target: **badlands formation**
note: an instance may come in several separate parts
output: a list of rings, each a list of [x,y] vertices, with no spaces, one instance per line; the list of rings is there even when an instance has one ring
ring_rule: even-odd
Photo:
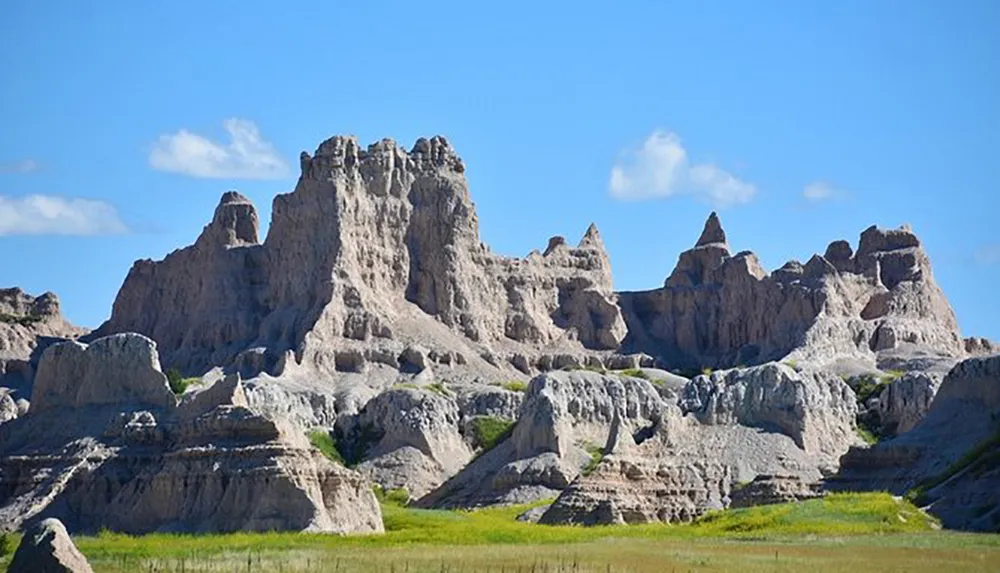
[[[709,510],[815,497],[833,489],[912,491],[951,528],[1000,529],[997,434],[1000,423],[1000,357],[991,341],[961,337],[952,308],[934,280],[929,259],[911,229],[865,229],[856,247],[835,240],[820,254],[767,273],[751,251],[733,253],[716,214],[658,289],[615,293],[609,258],[594,224],[574,247],[560,236],[521,260],[492,253],[481,241],[462,161],[444,138],[419,139],[410,151],[386,139],[362,149],[353,137],[333,137],[301,158],[301,176],[293,192],[275,197],[267,237],[260,241],[257,210],[245,196],[227,191],[196,242],[157,261],[137,260],[125,279],[107,322],[88,334],[63,321],[54,294],[33,298],[14,288],[0,293],[0,529],[20,529],[56,517],[71,531],[211,531],[289,529],[349,533],[382,531],[381,513],[372,486],[404,490],[419,507],[470,507],[554,498],[553,504],[523,517],[545,523],[633,523],[690,520]],[[332,438],[343,460],[331,462],[306,436]],[[872,447],[858,437],[867,431],[882,439]],[[191,380],[187,389],[169,383],[181,375]],[[974,463],[954,469],[971,450]]]

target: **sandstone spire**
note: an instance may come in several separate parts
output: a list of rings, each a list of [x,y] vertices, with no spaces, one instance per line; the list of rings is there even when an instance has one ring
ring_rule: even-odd
[[[700,237],[696,243],[695,247],[699,247],[711,244],[720,244],[724,245],[728,248],[726,236],[719,219],[717,213],[713,211],[706,221],[704,228]]]
[[[584,235],[578,245],[579,249],[587,246],[591,246],[603,249],[603,242],[595,223],[591,223],[588,227]]]

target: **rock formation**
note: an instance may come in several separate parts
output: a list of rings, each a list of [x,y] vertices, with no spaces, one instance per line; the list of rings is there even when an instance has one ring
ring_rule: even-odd
[[[763,475],[793,476],[810,485],[836,469],[836,461],[856,440],[853,425],[856,408],[851,390],[837,377],[818,372],[797,372],[786,365],[770,364],[699,377],[680,388],[680,408],[667,381],[581,371],[547,373],[532,379],[511,437],[477,459],[441,487],[419,501],[419,506],[462,507],[525,501],[560,495],[540,520],[544,523],[633,523],[689,520],[709,509],[727,507],[732,485]]]
[[[75,342],[58,343],[43,352],[28,414],[0,426],[0,441],[5,445],[0,460],[0,529],[11,530],[44,517],[59,517],[75,531],[94,531],[104,528],[131,533],[163,531],[301,530],[343,532],[382,531],[380,510],[367,482],[357,473],[334,464],[310,447],[303,432],[281,419],[263,416],[249,407],[238,373],[189,390],[177,401],[160,370],[155,343],[139,334],[120,334],[96,340],[88,346]]]
[[[734,488],[731,493],[731,500],[730,507],[736,508],[794,502],[819,497],[823,494],[817,484],[804,483],[798,476],[791,476],[759,475],[750,482]]]
[[[556,238],[543,255],[536,252],[521,260],[494,255],[479,240],[477,219],[464,176],[464,165],[444,138],[420,139],[410,152],[385,139],[362,150],[353,137],[335,137],[323,142],[312,156],[302,153],[300,178],[294,192],[275,197],[267,239],[258,243],[256,211],[246,198],[234,192],[225,193],[212,220],[193,246],[173,252],[162,262],[140,261],[133,266],[116,300],[110,320],[99,329],[100,335],[133,330],[157,340],[166,363],[198,375],[215,366],[245,366],[244,374],[280,373],[292,363],[328,374],[363,371],[370,362],[399,368],[405,346],[419,343],[437,355],[483,367],[497,366],[519,352],[528,356],[530,365],[547,345],[575,349],[615,349],[624,334],[624,324],[611,292],[610,262],[596,228],[592,225],[575,248]]]
[[[939,377],[966,356],[996,352],[995,343],[962,336],[919,240],[909,228],[864,230],[856,249],[838,240],[803,264],[793,260],[769,274],[749,250],[732,254],[720,218],[712,212],[693,248],[684,252],[660,289],[613,293],[610,260],[594,224],[574,247],[561,236],[521,259],[495,255],[479,240],[478,219],[467,188],[464,164],[444,138],[419,139],[409,151],[386,139],[362,149],[355,138],[337,136],[300,158],[301,174],[293,192],[275,196],[267,237],[260,240],[258,211],[244,195],[227,191],[195,242],[158,261],[137,260],[125,279],[107,322],[91,335],[53,345],[54,338],[82,335],[62,320],[54,296],[29,297],[16,289],[0,293],[0,527],[15,528],[50,515],[64,518],[71,530],[115,529],[129,532],[256,530],[380,531],[379,511],[367,479],[388,489],[403,487],[425,507],[467,507],[559,497],[552,506],[531,516],[547,523],[623,523],[690,520],[708,509],[810,496],[820,480],[836,471],[844,452],[855,444],[856,395],[836,374],[913,370],[881,392],[868,409],[888,434],[902,433],[890,446],[850,452],[835,482],[909,488],[912,483],[885,467],[917,464],[925,476],[952,454],[933,454],[907,436],[948,435],[945,413],[962,393],[960,380],[986,376],[991,358],[954,367],[935,398]],[[328,431],[358,471],[335,465],[308,446],[306,430]],[[484,416],[517,424],[488,452],[474,435]],[[202,379],[178,399],[169,388],[161,364]],[[943,449],[949,453],[990,425],[976,417],[975,427]],[[691,379],[681,373],[720,369]]]
[[[909,372],[886,386],[879,395],[877,401],[877,423],[881,430],[881,436],[894,436],[910,430],[923,420],[930,408],[943,380],[942,376],[933,373]]]
[[[622,417],[611,428],[604,458],[591,473],[578,476],[540,519],[544,523],[608,524],[688,521],[711,509],[730,507],[733,487],[765,476],[782,475],[811,489],[825,475],[836,470],[836,459],[857,441],[853,431],[855,407],[853,394],[840,379],[818,372],[797,372],[787,365],[770,364],[694,378],[681,392],[680,407],[666,402],[654,433],[638,431]]]
[[[419,505],[427,507],[471,507],[500,503],[517,503],[551,497],[569,485],[592,458],[593,452],[604,447],[615,417],[627,417],[636,428],[654,429],[662,413],[663,403],[655,387],[648,380],[579,370],[543,374],[533,379],[528,386],[515,426],[509,438],[476,459],[445,484],[419,501]]]
[[[960,338],[954,313],[934,281],[928,257],[909,228],[885,231],[872,226],[862,233],[857,253],[844,241],[831,242],[824,255],[815,255],[804,265],[792,260],[769,276],[751,251],[731,254],[718,217],[713,212],[694,248],[681,254],[676,268],[668,277],[663,288],[650,291],[620,293],[620,302],[628,330],[622,350],[650,353],[672,367],[724,367],[761,363],[788,357],[817,365],[830,364],[844,358],[867,361],[873,365],[878,354],[923,348],[941,356],[959,358],[965,354],[967,344]]]
[[[59,299],[51,292],[33,298],[18,288],[0,289],[0,422],[10,419],[26,410],[38,357],[43,349],[54,342],[84,334],[85,330],[72,326],[61,316]]]
[[[386,489],[405,488],[414,498],[423,495],[459,471],[472,457],[473,451],[460,433],[461,414],[455,401],[448,396],[417,388],[400,388],[387,390],[367,403],[358,416],[352,420],[352,427],[341,432],[353,436],[347,441],[364,450],[364,460],[358,467],[359,471]]]
[[[74,545],[64,525],[58,519],[50,518],[41,521],[26,531],[8,569],[8,573],[94,573],[85,557]]]
[[[910,430],[870,448],[852,448],[841,460],[841,471],[826,483],[830,489],[856,491],[869,490],[888,491],[901,495],[915,489],[923,492],[917,500],[940,518],[946,527],[991,531],[1000,531],[1000,393],[1000,354],[989,357],[971,358],[956,365],[944,379],[926,415]]]

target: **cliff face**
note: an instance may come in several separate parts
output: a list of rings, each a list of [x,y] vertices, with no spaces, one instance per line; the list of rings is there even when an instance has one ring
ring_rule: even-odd
[[[368,363],[406,370],[414,345],[427,351],[434,362],[497,373],[498,368],[527,374],[569,365],[624,363],[609,354],[649,355],[670,369],[753,365],[787,357],[822,364],[845,358],[873,363],[883,355],[916,351],[950,360],[987,347],[959,337],[955,316],[933,278],[929,259],[910,229],[884,230],[872,227],[862,233],[856,253],[846,241],[837,241],[803,265],[793,260],[769,275],[749,250],[732,255],[719,218],[713,212],[694,248],[684,252],[661,289],[613,294],[610,262],[596,227],[592,225],[575,248],[554,236],[545,250],[520,259],[495,255],[480,241],[477,218],[464,175],[465,166],[444,138],[421,139],[408,151],[386,139],[362,149],[353,137],[333,137],[301,158],[301,175],[294,191],[275,197],[267,239],[259,243],[257,210],[235,191],[224,194],[213,219],[192,246],[173,252],[161,262],[139,261],[133,266],[99,335],[134,330],[158,341],[165,364],[198,374],[220,364],[251,375],[302,366],[324,373],[364,371]]]
[[[954,313],[933,278],[930,262],[917,237],[907,228],[885,231],[872,226],[862,233],[856,254],[846,241],[831,242],[824,255],[814,255],[805,265],[792,261],[768,275],[751,251],[731,255],[719,220],[713,212],[695,248],[681,254],[677,266],[659,290],[620,293],[621,306],[629,328],[623,347],[653,354],[668,363],[691,367],[747,365],[787,357],[822,364],[846,357],[874,360],[878,353],[896,351],[912,347],[946,357],[963,357],[966,343],[960,338]]]
[[[224,195],[213,219],[193,246],[174,252],[161,262],[139,261],[132,268],[116,300],[111,318],[98,333],[137,331],[158,340],[165,363],[194,372],[234,361],[243,350],[265,348],[261,369],[276,372],[288,364],[285,353],[292,350],[295,361],[332,372],[347,360],[333,351],[333,346],[350,347],[353,340],[394,353],[415,342],[446,353],[452,341],[432,334],[442,325],[471,345],[473,356],[490,349],[492,343],[537,347],[568,341],[572,348],[614,349],[624,334],[624,324],[611,292],[610,264],[596,228],[592,226],[575,249],[554,237],[545,253],[518,260],[495,255],[479,241],[478,222],[464,176],[464,165],[444,138],[420,139],[409,152],[386,139],[361,150],[354,138],[334,137],[321,144],[313,156],[302,153],[300,179],[294,191],[274,199],[272,222],[265,242],[257,243],[257,213],[247,199],[232,191]]]

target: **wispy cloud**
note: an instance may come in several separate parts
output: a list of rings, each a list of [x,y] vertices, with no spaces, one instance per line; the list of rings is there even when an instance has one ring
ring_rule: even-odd
[[[11,162],[4,162],[0,163],[0,173],[28,173],[38,170],[40,166],[35,160],[28,159]]]
[[[155,169],[201,178],[251,179],[273,179],[285,177],[289,172],[288,164],[277,152],[272,144],[263,139],[258,128],[252,121],[241,119],[227,119],[222,124],[229,137],[229,142],[217,142],[183,129],[174,134],[161,135],[149,155],[149,165]]]
[[[757,192],[754,185],[741,180],[722,168],[710,163],[691,163],[679,137],[674,133],[657,130],[653,132],[639,148],[626,150],[611,170],[609,189],[613,197],[624,200],[643,200],[669,197],[684,194],[696,195],[720,207],[749,202]]]
[[[984,245],[977,250],[974,255],[975,260],[978,264],[986,266],[1000,264],[1000,243]]]
[[[44,195],[32,195],[15,198],[0,195],[0,236],[9,235],[102,235],[126,233],[128,229],[113,206],[103,201],[79,198],[68,198]]]
[[[802,195],[807,200],[811,202],[818,202],[842,196],[843,193],[826,182],[822,181],[816,181],[808,184],[804,187]]]

